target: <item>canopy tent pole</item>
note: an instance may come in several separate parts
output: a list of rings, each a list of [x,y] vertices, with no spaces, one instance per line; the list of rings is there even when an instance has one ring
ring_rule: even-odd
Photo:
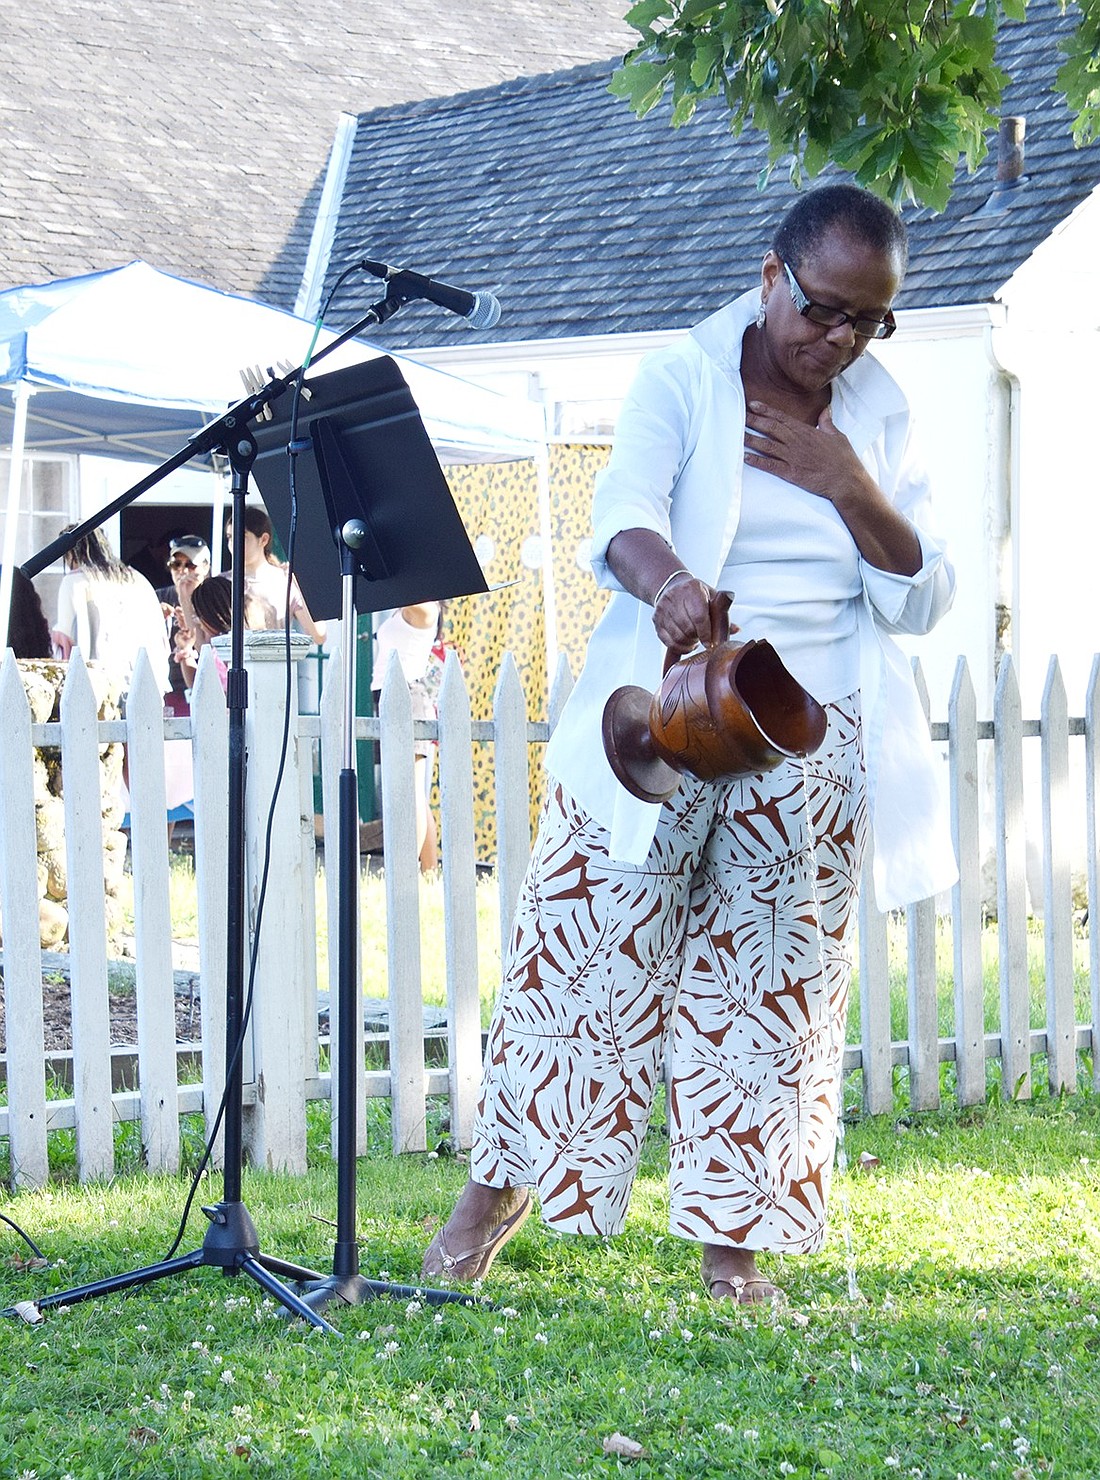
[[[14,413],[7,507],[0,575],[0,655],[7,649],[9,630],[21,487],[26,436],[28,404],[31,390],[25,381],[18,381],[13,388]]]

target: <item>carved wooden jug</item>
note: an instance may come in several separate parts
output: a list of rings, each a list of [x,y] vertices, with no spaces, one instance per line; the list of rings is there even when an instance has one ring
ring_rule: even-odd
[[[683,773],[705,781],[770,771],[787,758],[809,756],[821,746],[828,723],[824,709],[791,675],[767,640],[727,640],[675,660],[670,652],[666,657],[663,681],[655,695],[637,686],[622,686],[611,694],[604,708],[602,730],[605,753],[617,778],[636,798],[660,803],[673,793]]]

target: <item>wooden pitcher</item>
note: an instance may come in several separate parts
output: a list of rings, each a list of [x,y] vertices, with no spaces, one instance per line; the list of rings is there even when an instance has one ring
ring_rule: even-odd
[[[673,793],[683,773],[705,781],[770,771],[787,758],[809,756],[821,746],[828,722],[823,708],[791,675],[767,640],[737,641],[730,639],[677,659],[668,653],[662,683],[655,695],[637,686],[622,686],[610,695],[603,712],[602,730],[605,753],[616,776],[631,794],[645,801],[661,802]]]

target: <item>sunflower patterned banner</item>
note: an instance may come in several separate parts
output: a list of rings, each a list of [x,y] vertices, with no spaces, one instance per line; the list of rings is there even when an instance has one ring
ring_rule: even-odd
[[[530,722],[547,720],[547,648],[537,467],[532,460],[503,463],[447,466],[446,472],[454,500],[490,585],[503,588],[449,602],[445,611],[444,638],[462,660],[474,720],[491,720],[495,686],[504,654],[511,651],[522,681]],[[589,633],[606,604],[607,594],[597,589],[589,563],[593,478],[608,460],[608,446],[555,444],[550,447],[550,519],[558,653],[565,655],[575,676],[580,670]],[[475,827],[479,860],[492,861],[496,852],[492,754],[490,745],[474,746]],[[529,758],[533,830],[544,788],[540,745],[531,745]]]

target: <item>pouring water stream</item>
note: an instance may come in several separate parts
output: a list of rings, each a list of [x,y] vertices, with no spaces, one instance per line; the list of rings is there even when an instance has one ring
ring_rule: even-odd
[[[807,757],[802,757],[801,762],[803,777],[803,794],[806,816],[807,841],[812,863],[810,877],[822,990],[827,992],[826,968],[821,925],[821,905],[818,887],[818,861],[808,789],[809,773]],[[846,1192],[834,1184],[833,1197],[840,1210],[839,1222],[845,1248],[847,1297],[851,1303],[859,1303],[865,1299],[858,1283],[851,1225],[851,1211]],[[843,1116],[843,1074],[844,1022],[836,1025],[841,1039],[836,1078],[836,1114],[837,1134],[835,1156],[835,1171],[841,1178],[846,1174],[848,1167]]]

